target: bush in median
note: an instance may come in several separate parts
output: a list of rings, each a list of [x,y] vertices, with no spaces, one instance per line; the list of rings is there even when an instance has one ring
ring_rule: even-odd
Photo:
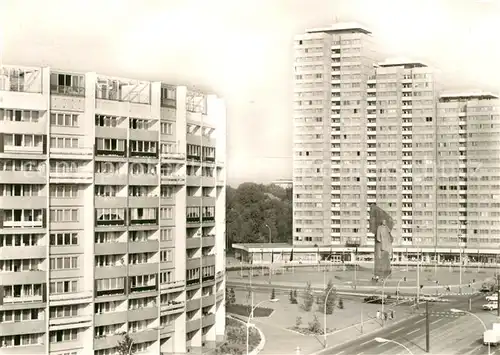
[[[226,311],[227,313],[231,313],[242,316],[247,317],[250,315],[251,310],[251,306],[247,305],[237,304],[231,304],[226,306]],[[269,317],[272,313],[274,310],[270,308],[266,308],[258,307],[254,309],[253,316],[256,317]]]

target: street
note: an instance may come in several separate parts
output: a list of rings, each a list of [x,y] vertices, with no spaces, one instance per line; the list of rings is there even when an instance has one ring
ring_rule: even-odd
[[[451,307],[468,311],[468,299],[463,299],[452,304],[430,304],[430,354],[459,354],[482,355],[487,354],[487,347],[482,344],[483,327],[478,320],[467,314],[462,315],[450,312]],[[360,355],[383,354],[403,354],[407,353],[404,348],[391,342],[383,343],[376,342],[374,338],[379,337],[399,342],[408,347],[413,354],[425,354],[426,328],[425,315],[420,315],[419,317],[404,321],[396,325],[350,342],[329,351],[325,351],[321,354],[349,355],[348,354]],[[485,303],[484,295],[474,297],[472,301],[472,311],[480,316],[487,315],[493,320],[495,316],[482,310],[481,306]],[[500,349],[492,348],[492,354],[500,354]],[[425,305],[422,305],[419,312],[425,314]],[[490,323],[486,322],[488,328]]]

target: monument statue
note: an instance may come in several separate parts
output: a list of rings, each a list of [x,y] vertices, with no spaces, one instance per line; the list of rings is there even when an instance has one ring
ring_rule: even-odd
[[[381,278],[385,278],[391,274],[392,247],[393,239],[391,232],[393,225],[393,220],[386,212],[375,205],[372,205],[370,212],[370,231],[375,235],[374,262],[374,276]]]

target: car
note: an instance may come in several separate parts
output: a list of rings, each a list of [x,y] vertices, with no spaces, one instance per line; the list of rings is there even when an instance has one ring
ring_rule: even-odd
[[[382,303],[382,297],[377,295],[371,295],[373,296],[368,296],[363,299],[364,304],[365,303],[380,304]],[[388,301],[390,297],[389,295],[384,295],[384,303]]]
[[[434,296],[426,294],[419,296],[420,301],[436,302],[439,301],[439,297]]]
[[[487,311],[497,310],[498,308],[498,303],[490,303],[492,302],[489,303],[482,306],[483,310],[489,310]]]
[[[496,293],[488,296],[486,296],[486,300],[491,302],[492,301],[498,301],[498,294]]]
[[[487,284],[483,284],[479,291],[482,293],[486,293],[493,292],[494,290],[494,285]]]

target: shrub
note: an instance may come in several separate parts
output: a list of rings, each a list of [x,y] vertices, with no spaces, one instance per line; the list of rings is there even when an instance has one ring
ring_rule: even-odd
[[[338,308],[340,309],[344,309],[344,303],[342,298],[339,298],[338,303]]]
[[[311,284],[312,283],[308,282],[304,291],[304,297],[303,295],[304,300],[301,308],[308,312],[311,310],[314,302],[314,296],[312,291]]]
[[[249,316],[252,308],[250,305],[235,304],[231,304],[226,307],[226,312],[231,313],[242,316],[247,317]],[[271,315],[273,311],[274,310],[270,308],[266,308],[258,307],[254,309],[253,316],[257,318],[258,317],[267,317]]]
[[[302,324],[302,317],[298,316],[296,318],[295,325],[297,328],[301,328],[300,327]]]
[[[321,325],[316,314],[314,317],[312,321],[308,323],[308,329],[311,333],[315,334],[319,334],[323,333],[322,328],[321,330]]]

